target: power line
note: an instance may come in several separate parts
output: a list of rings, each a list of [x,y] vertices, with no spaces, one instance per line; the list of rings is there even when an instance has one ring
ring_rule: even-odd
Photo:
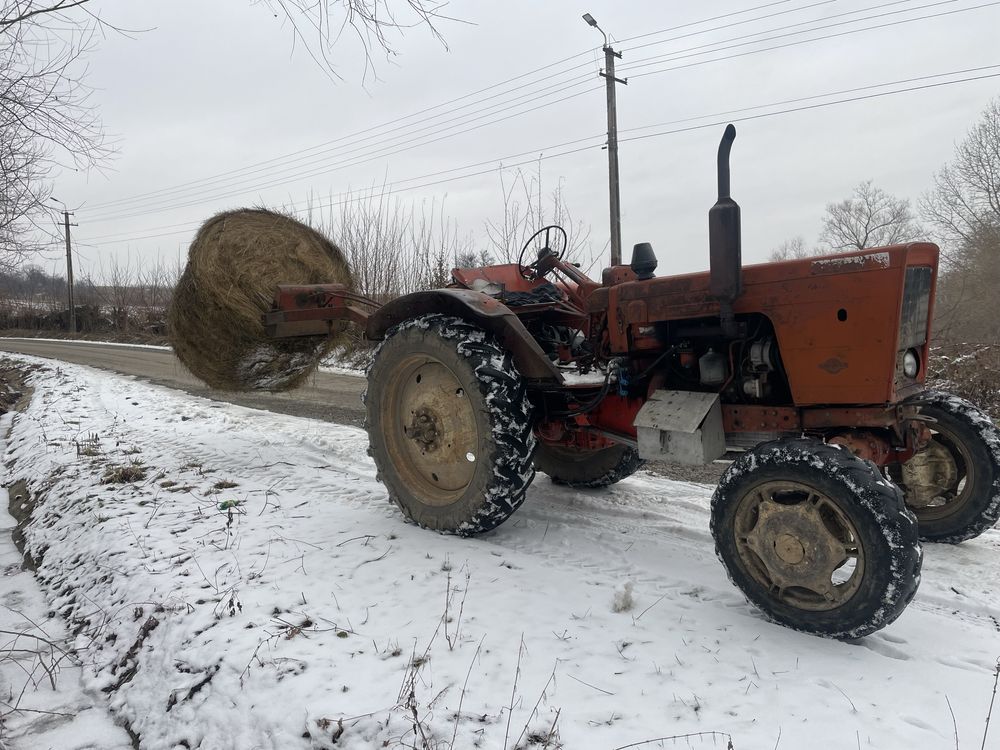
[[[822,108],[830,106],[878,98],[897,94],[941,87],[961,83],[990,79],[1000,77],[1000,72],[947,81],[910,87],[867,95],[848,98],[770,112],[738,118],[727,119],[695,126],[624,138],[622,141],[634,141],[674,134],[710,127],[715,127],[731,122],[741,122],[792,113]],[[997,64],[988,68],[1000,68]]]
[[[334,165],[327,165],[306,174],[300,173],[281,182],[267,182],[254,186],[260,190],[280,184],[285,184],[300,179],[305,179],[328,173],[339,167],[349,167],[370,161],[438,141],[491,124],[492,122],[487,122],[453,133],[444,135],[418,143],[404,142],[395,151],[364,155],[363,158],[354,157]],[[205,198],[191,199],[195,196],[186,196],[187,200],[183,202],[170,205],[163,205],[156,211],[152,211],[152,207],[144,210],[93,219],[92,223],[114,219],[120,220],[145,215],[151,212],[156,212],[199,205],[207,200],[224,197],[229,197],[235,193],[226,193]],[[969,11],[1000,4],[999,1],[968,8],[964,8],[937,14],[933,14],[912,19],[901,19],[891,23],[847,31],[821,38],[827,38],[879,28],[906,23],[917,20],[924,20],[950,14]],[[769,51],[766,49],[748,51],[724,57],[677,66],[637,74],[633,77],[656,74],[694,65],[709,63],[764,51]],[[816,37],[773,47],[767,49],[773,49],[817,41]],[[584,91],[550,102],[550,105],[590,92]],[[521,112],[515,112],[493,122],[497,122],[514,117],[520,116]],[[929,6],[922,6],[915,10],[942,4],[936,3]]]
[[[191,196],[179,203],[157,206],[155,210],[145,209],[138,209],[133,213],[125,213],[117,215],[108,215],[90,219],[90,223],[99,223],[114,220],[122,220],[139,216],[203,204],[208,200],[231,197],[253,190],[266,189],[332,173],[337,170],[356,166],[444,140],[506,120],[522,116],[524,112],[518,111],[492,121],[469,127],[459,131],[428,139],[416,144],[404,145],[396,150],[384,151],[359,157],[348,157],[346,161],[323,166],[309,172],[292,174],[286,178],[250,186],[249,189],[226,192],[205,196],[201,193],[194,193],[203,196],[193,200]],[[548,107],[585,94],[602,87],[595,84],[590,89],[547,102],[544,106]],[[222,190],[230,191],[230,187]]]
[[[312,147],[293,153],[303,154],[291,159],[276,158],[262,164],[280,161],[277,172],[286,172],[292,169],[292,165],[303,162],[313,163],[318,155],[332,152],[331,159],[340,156],[337,152],[351,153],[361,148],[368,148],[398,140],[400,136],[386,137],[398,131],[405,131],[404,142],[415,134],[441,128],[434,120],[456,114],[461,110],[451,110],[415,123],[403,124],[382,133],[373,133],[369,130],[363,131],[367,135],[341,147],[322,150]],[[137,202],[144,203],[155,202],[168,195],[187,192],[193,187],[200,191],[213,183],[231,181],[234,177],[238,182],[244,182],[249,175],[272,171],[275,167],[262,166],[252,169],[247,167],[173,187],[122,199],[94,204],[93,208],[99,208]],[[462,114],[461,118],[486,112],[486,116],[498,110],[506,109],[524,99],[536,99],[553,90],[571,88],[592,80],[588,74],[578,74],[570,78],[558,81],[535,91],[526,93],[522,91],[518,96],[483,108]],[[547,80],[584,66],[577,67],[537,81],[533,85],[543,83]],[[511,93],[506,91],[479,101],[484,101]],[[430,122],[425,127],[413,130],[423,122]],[[359,145],[372,140],[377,142],[366,146]]]
[[[299,180],[312,178],[331,173],[337,169],[349,168],[427,145],[493,124],[520,116],[523,112],[514,112],[493,120],[489,120],[478,125],[462,129],[417,142],[409,138],[393,143],[391,138],[386,145],[368,153],[355,155],[350,152],[339,155],[342,161],[318,165],[312,164],[310,170],[304,172],[296,169],[287,168],[261,181],[253,181],[248,178],[216,188],[204,188],[177,198],[149,199],[145,201],[146,205],[136,205],[129,208],[120,208],[116,211],[91,217],[90,221],[94,223],[131,218],[155,211],[162,211],[188,207],[210,200],[232,197],[253,190],[260,190],[287,184]],[[760,50],[751,50],[713,59],[636,74],[632,77],[648,75],[730,59],[778,48],[817,41],[813,38]],[[718,42],[713,42],[673,53],[676,56],[692,56],[699,54],[697,50],[710,47],[717,47],[712,52],[722,51],[718,45],[756,35],[752,34]],[[904,0],[896,0],[886,4],[861,9],[809,22],[814,23],[891,5],[895,5]],[[590,89],[546,103],[542,106],[549,106],[588,93]],[[541,97],[529,93],[511,101],[527,99],[523,106]],[[801,22],[757,33],[766,34],[802,25]],[[786,36],[811,32],[843,24],[836,24],[795,32]],[[482,119],[490,115],[485,115],[456,123],[456,127]],[[883,26],[876,26],[863,29],[856,29],[833,36],[859,32]],[[646,58],[633,62],[627,69],[639,68]],[[588,78],[581,81],[567,88],[572,88],[588,83]],[[862,19],[855,19],[852,23],[885,16],[872,16]],[[939,2],[913,9],[918,10],[944,3]],[[566,88],[563,84],[555,84],[540,91],[559,87]],[[804,9],[800,7],[781,12],[783,13],[795,12]],[[893,23],[901,23],[919,19],[904,19]],[[664,56],[657,56],[649,60],[662,60]],[[288,176],[283,179],[275,179],[283,173]],[[500,103],[494,107],[502,107],[510,103]],[[943,0],[947,3],[957,2],[957,0]],[[933,15],[922,17],[927,18],[937,17]],[[746,43],[732,46],[745,46]],[[434,129],[436,125],[425,129]],[[751,21],[759,19],[747,19]],[[693,53],[687,55],[681,53]],[[334,156],[329,158],[339,158]]]
[[[225,172],[126,198],[93,204],[90,208],[119,207],[123,204],[137,201],[148,202],[156,197],[178,192],[194,186],[216,182],[232,175],[265,171],[267,165],[280,163],[286,166],[293,156],[292,163],[312,158],[328,146],[348,140],[357,136],[365,136],[355,143],[382,137],[388,133],[411,128],[414,124],[400,124],[407,120],[420,115],[472,97],[588,54],[587,50],[492,85],[405,116],[313,146]],[[792,0],[782,0],[747,9],[733,12],[648,33],[632,39],[663,33],[737,16],[777,5],[785,4]],[[520,87],[495,94],[457,109],[437,114],[421,122],[438,119],[479,103],[507,95],[524,88]],[[740,23],[750,23],[766,18],[797,12],[836,0],[824,0],[800,7],[745,20]],[[585,63],[547,76],[528,84],[532,86],[589,65]],[[704,34],[730,27],[735,23],[703,30],[695,33]],[[391,125],[397,126],[378,135],[373,133]],[[561,82],[542,90],[547,91],[565,84]],[[494,106],[503,107],[505,102]],[[661,44],[674,40],[665,40]]]
[[[721,117],[775,106],[779,106],[846,94],[933,79],[997,69],[1000,65],[988,65],[947,72],[852,88],[783,100],[761,105],[756,105],[702,115],[629,128],[620,130],[623,133],[645,130],[699,120],[711,117]]]
[[[477,173],[478,174],[494,171],[496,164],[512,159],[519,159],[530,154],[534,155],[549,149],[555,149],[590,141],[595,141],[584,148],[592,148],[598,144],[600,139],[604,138],[604,132],[595,135],[520,152],[497,158],[492,158],[474,163],[395,181],[389,184],[394,185],[421,180],[467,169],[490,165],[490,169]],[[128,232],[97,236],[90,239],[98,239],[120,235]],[[536,157],[531,158],[511,166],[517,166],[534,161]],[[158,228],[169,228],[173,226],[197,226],[198,224],[168,225]],[[303,201],[288,204],[293,207],[300,205]],[[350,191],[339,195],[351,195]],[[141,216],[147,214],[137,214]]]
[[[811,24],[825,23],[833,20],[902,4],[910,4],[914,0],[893,0],[884,3],[808,20],[755,32],[689,48],[644,58],[639,60],[643,65],[627,64],[622,67],[634,68],[652,65],[688,52],[696,52],[704,49],[743,40],[750,40],[741,45],[733,45],[721,49],[730,49],[747,44],[765,42],[774,39],[752,39],[767,34],[784,31]],[[939,0],[929,5],[905,8],[887,13],[830,24],[810,29],[803,29],[782,36],[793,36],[845,24],[856,23],[888,15],[912,12],[928,7],[959,2],[959,0]],[[650,45],[640,45],[626,49],[630,52],[645,48]],[[654,44],[659,44],[684,38],[680,36]],[[819,2],[810,7],[825,5],[825,2]]]
[[[806,10],[837,2],[840,0],[819,0],[800,7],[779,12],[764,15],[715,27],[709,31],[719,31],[730,28]],[[654,42],[649,42],[628,47],[624,47],[623,50],[634,51],[653,46],[658,46],[707,33],[705,30],[690,32]],[[650,35],[645,34],[625,40],[621,40],[620,44],[624,44],[632,39],[641,39]],[[863,12],[868,9],[862,8],[850,12],[854,13]],[[912,0],[895,0],[895,2],[912,2]],[[814,21],[806,21],[794,25],[798,25]],[[666,33],[662,31],[652,33]]]
[[[803,40],[793,41],[786,43],[717,58],[692,62],[686,64],[638,73],[631,74],[630,78],[636,78],[693,67],[710,63],[724,61],[729,59],[782,49],[818,41],[822,41],[872,30],[892,27],[923,20],[928,20],[990,7],[1000,5],[1000,0],[963,8],[912,18],[902,19],[858,29],[849,30]],[[823,30],[819,28],[798,33]],[[944,0],[949,3],[958,0]],[[856,22],[871,19],[858,19]],[[745,43],[734,46],[746,46]],[[931,5],[938,5],[943,3],[935,3]]]
[[[313,156],[309,153],[358,136],[365,136],[390,125],[394,125],[408,119],[481,93],[581,56],[588,54],[590,49],[547,65],[467,94],[407,115],[337,137],[328,141],[267,159],[262,161],[216,174],[133,196],[129,198],[107,201],[93,205],[96,208],[121,202],[181,189],[219,178],[277,162],[284,163],[290,158],[302,155]],[[555,76],[546,76],[543,80]]]
[[[740,117],[622,138],[621,142],[637,141],[719,126],[731,122],[743,122],[917,91],[1000,77],[1000,71],[933,83],[906,87],[860,96],[856,96]],[[668,122],[632,128],[621,132],[630,132],[768,107],[890,86],[982,71],[1000,69],[1000,64],[924,76],[787,100]],[[495,171],[495,167],[405,187],[396,186],[452,172],[476,168],[486,164],[495,164],[498,160],[492,159],[487,161],[389,183],[383,187],[381,195],[389,195],[488,174]],[[549,154],[542,154],[506,166],[513,167],[578,153],[593,148],[592,144]],[[184,234],[201,224],[198,222],[178,231],[139,236],[97,244],[97,246]],[[341,194],[342,199],[311,207],[315,209],[332,208],[362,200],[371,195],[366,191],[359,197],[353,197],[348,193]],[[555,145],[549,148],[558,148],[602,137],[601,135]],[[534,149],[508,158],[518,158],[529,153],[536,153],[539,149]],[[91,240],[114,236],[105,235]]]
[[[615,39],[614,41],[619,44],[624,44],[631,41],[670,32],[713,21],[720,20],[780,5],[786,4],[793,0],[777,0],[776,2],[772,2],[746,9],[732,12],[709,18],[683,24],[676,26],[649,32],[621,39]],[[829,2],[835,2],[838,0],[826,0]]]

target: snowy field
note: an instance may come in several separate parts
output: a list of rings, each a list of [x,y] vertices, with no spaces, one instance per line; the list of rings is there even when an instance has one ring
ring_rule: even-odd
[[[851,644],[815,638],[766,623],[728,582],[707,532],[710,487],[673,482],[644,472],[602,493],[561,489],[539,474],[522,509],[498,531],[474,540],[440,536],[406,524],[385,498],[359,429],[225,405],[78,366],[49,364],[32,376],[36,394],[27,410],[13,417],[4,455],[5,484],[24,478],[39,504],[27,533],[42,592],[5,549],[2,602],[35,622],[7,612],[4,633],[43,628],[54,641],[67,634],[67,656],[54,669],[56,692],[43,669],[18,704],[50,714],[5,710],[4,740],[15,748],[129,748],[128,736],[106,719],[128,727],[148,749],[569,748],[760,748],[981,748],[1000,650],[1000,531],[955,547],[927,545],[922,585],[909,609],[884,631]],[[9,706],[25,681],[2,652],[3,699]],[[1000,727],[993,727],[984,747],[1000,747]]]

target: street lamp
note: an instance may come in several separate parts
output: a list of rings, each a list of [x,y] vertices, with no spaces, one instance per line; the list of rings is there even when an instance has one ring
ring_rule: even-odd
[[[610,225],[611,265],[621,265],[621,231],[617,125],[615,90],[615,82],[627,84],[627,79],[615,78],[615,58],[621,58],[621,53],[614,50],[609,43],[607,34],[599,27],[595,18],[589,13],[584,13],[583,18],[586,23],[600,32],[604,38],[603,49],[605,56],[605,70],[599,74],[606,79],[607,99],[608,139]]]
[[[589,13],[585,13],[582,18],[592,27],[597,29],[601,32],[604,37],[604,46],[607,46],[607,36],[605,32],[601,29],[597,23],[595,18]]]

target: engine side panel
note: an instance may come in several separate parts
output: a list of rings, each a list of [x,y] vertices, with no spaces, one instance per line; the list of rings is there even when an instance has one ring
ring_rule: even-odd
[[[743,269],[744,293],[733,304],[735,314],[761,313],[771,319],[794,401],[798,405],[827,404],[871,404],[892,402],[923,381],[923,371],[913,381],[901,382],[897,376],[901,321],[905,321],[907,343],[917,344],[925,367],[929,325],[938,261],[938,247],[929,243],[916,243],[854,253],[749,266]],[[606,290],[610,344],[614,353],[629,353],[635,329],[658,322],[718,315],[719,304],[709,296],[709,273],[702,273],[619,284]],[[926,305],[908,300],[904,317],[903,291],[908,269],[917,266],[933,269],[921,275],[921,292],[930,297]]]

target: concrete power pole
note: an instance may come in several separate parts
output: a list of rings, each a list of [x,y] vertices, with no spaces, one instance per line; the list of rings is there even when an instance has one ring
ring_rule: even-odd
[[[65,238],[67,269],[68,298],[69,310],[69,330],[72,336],[77,332],[74,295],[74,286],[71,243],[70,224],[69,218],[71,214],[68,210],[64,210],[64,218]]]
[[[616,101],[616,83],[627,85],[627,79],[615,78],[615,58],[621,58],[621,53],[614,50],[608,41],[607,35],[601,30],[593,16],[588,13],[582,17],[589,25],[599,30],[604,37],[605,70],[598,74],[606,79],[607,100],[609,185],[611,265],[618,265],[622,264],[621,243],[621,223],[617,126]]]

